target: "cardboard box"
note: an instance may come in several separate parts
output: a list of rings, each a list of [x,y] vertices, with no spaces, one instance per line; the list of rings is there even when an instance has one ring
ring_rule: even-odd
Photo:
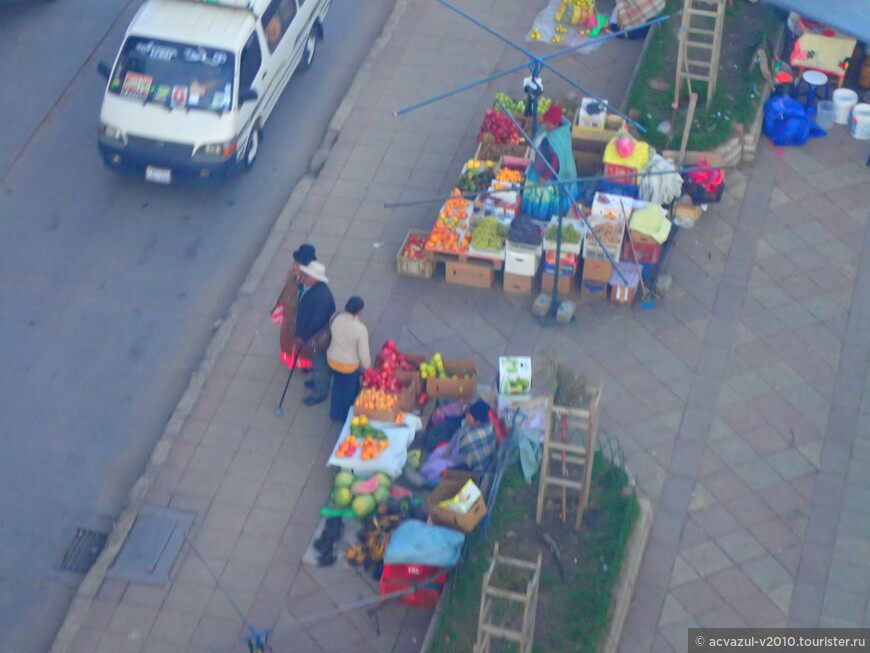
[[[610,280],[613,268],[612,263],[606,258],[588,257],[584,260],[582,276],[582,281],[588,281],[608,283]]]
[[[505,251],[505,274],[532,277],[537,273],[540,257],[539,248],[525,248],[507,243]]]
[[[433,398],[451,398],[458,399],[473,398],[477,391],[477,380],[475,364],[473,361],[453,360],[443,360],[444,372],[447,377],[452,377],[456,375],[463,377],[470,376],[471,378],[426,378],[426,393]]]
[[[598,129],[604,129],[607,116],[607,113],[604,105],[599,99],[595,98],[583,97],[580,106],[578,109],[576,123],[580,127],[586,127]],[[590,112],[594,105],[597,108],[597,112],[591,113]]]
[[[433,523],[466,533],[470,533],[486,515],[487,510],[485,502],[482,496],[474,503],[469,511],[463,514],[454,513],[447,509],[437,506],[440,502],[449,499],[457,494],[469,479],[478,482],[478,475],[473,473],[454,470],[449,470],[442,477],[439,483],[429,496],[428,500],[429,514]]]
[[[499,357],[499,393],[504,394],[526,394],[530,391],[532,382],[532,361],[531,357],[521,356],[518,357],[510,356]],[[524,386],[519,389],[519,382],[523,382]],[[512,384],[516,391],[511,392]]]
[[[534,276],[521,275],[505,272],[504,277],[503,288],[505,293],[528,295],[532,294],[534,290],[535,280]]]
[[[584,280],[582,283],[582,293],[596,296],[594,295],[605,297],[608,286],[607,282]]]
[[[411,236],[416,236],[427,238],[430,232],[412,229],[409,232],[397,253],[397,274],[404,276],[426,279],[431,279],[434,273],[436,262],[430,254],[425,258],[421,259],[410,258],[403,256],[403,252]]]
[[[574,290],[573,282],[574,276],[559,275],[558,280],[558,289],[559,295],[563,297],[572,294]],[[554,275],[549,273],[544,273],[542,276],[541,293],[548,294],[552,293],[553,287],[553,281]]]
[[[490,265],[455,261],[453,262],[446,262],[445,266],[446,272],[446,281],[450,283],[482,288],[490,288],[494,280],[494,268]]]
[[[630,287],[622,285],[611,285],[610,290],[610,299],[616,303],[625,304],[630,304],[633,302],[636,291],[636,287]]]
[[[631,229],[629,229],[630,236],[635,245],[640,243],[642,244],[646,243],[659,245],[658,241],[654,240],[656,239],[651,236]]]

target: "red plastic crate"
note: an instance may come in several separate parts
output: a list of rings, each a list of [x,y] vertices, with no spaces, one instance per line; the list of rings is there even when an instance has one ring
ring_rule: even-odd
[[[654,264],[659,262],[662,246],[657,243],[648,243],[634,242],[634,253],[632,250],[631,243],[627,241],[623,245],[622,260],[633,262],[635,261],[634,254],[636,252],[637,258],[637,262],[642,263],[649,263]]]
[[[434,609],[437,603],[447,576],[446,572],[431,578],[441,568],[432,566],[405,564],[385,564],[380,582],[380,594],[382,595],[408,588],[414,582],[430,578],[420,589],[399,599],[400,604],[427,609]]]
[[[612,183],[634,186],[638,185],[637,169],[632,167],[609,163],[605,163],[604,170],[604,176],[608,177],[616,175],[630,175],[632,176],[618,177],[605,180]]]

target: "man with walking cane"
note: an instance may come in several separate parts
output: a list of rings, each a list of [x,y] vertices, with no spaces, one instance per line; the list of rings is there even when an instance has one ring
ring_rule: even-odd
[[[301,265],[307,265],[316,260],[316,254],[314,246],[307,244],[302,244],[293,254],[293,266],[288,275],[282,290],[271,313],[271,321],[281,327],[279,339],[280,358],[291,371],[275,413],[281,415],[283,401],[291,378],[295,369],[302,369],[305,374],[312,369],[312,360],[294,347],[298,302],[301,290],[300,271]]]
[[[312,406],[320,403],[326,399],[329,389],[331,375],[327,360],[326,352],[331,340],[330,322],[336,308],[333,296],[327,284],[326,267],[318,261],[313,261],[307,265],[303,265],[299,268],[302,285],[298,304],[294,344],[297,348],[310,353],[313,365],[312,378],[304,384],[311,389],[311,393],[304,401],[305,405]]]

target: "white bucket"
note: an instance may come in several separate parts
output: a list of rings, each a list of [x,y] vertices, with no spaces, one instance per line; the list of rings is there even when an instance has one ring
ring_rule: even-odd
[[[840,88],[833,91],[832,98],[835,110],[835,123],[843,125],[849,124],[849,115],[852,107],[858,103],[858,95],[854,90],[846,88]]]
[[[860,140],[866,140],[870,139],[870,104],[861,103],[854,106],[852,110],[851,125],[851,133],[854,138]]]

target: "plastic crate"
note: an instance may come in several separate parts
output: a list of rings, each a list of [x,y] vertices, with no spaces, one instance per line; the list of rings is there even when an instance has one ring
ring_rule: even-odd
[[[430,255],[423,259],[416,259],[403,256],[403,252],[411,235],[428,238],[428,232],[421,230],[417,230],[411,229],[397,252],[397,275],[426,279],[431,279],[434,273],[436,262]]]
[[[720,184],[714,191],[709,191],[701,184],[693,181],[684,175],[683,193],[688,194],[695,204],[702,204],[717,203],[721,201],[725,188],[725,183]]]
[[[610,177],[620,175],[627,175],[606,180],[607,181],[613,183],[636,186],[638,182],[637,169],[633,167],[609,163],[604,163],[604,176]]]
[[[434,609],[437,603],[446,580],[446,572],[440,575],[436,575],[440,568],[426,565],[402,564],[385,564],[380,582],[380,594],[382,595],[409,588],[411,584],[429,578],[421,588],[410,594],[404,596],[399,599],[399,604],[427,609]]]

